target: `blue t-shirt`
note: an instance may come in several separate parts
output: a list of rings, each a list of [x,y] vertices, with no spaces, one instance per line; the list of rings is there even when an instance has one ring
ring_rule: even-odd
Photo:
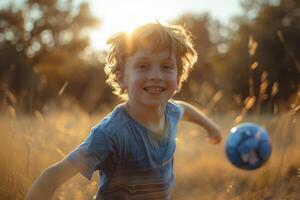
[[[100,186],[95,199],[113,200],[118,199],[169,199],[174,184],[173,167],[173,157],[176,145],[175,141],[178,122],[182,114],[179,105],[172,101],[169,101],[166,106],[165,115],[168,127],[165,134],[159,137],[156,133],[151,133],[148,129],[133,119],[126,111],[123,105],[118,106],[98,124],[93,128],[86,140],[66,157],[86,178],[91,179],[92,175],[95,170],[99,170],[100,176]]]

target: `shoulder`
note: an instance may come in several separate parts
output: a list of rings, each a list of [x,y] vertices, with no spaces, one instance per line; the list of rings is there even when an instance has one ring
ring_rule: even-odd
[[[169,100],[166,106],[166,110],[172,113],[179,113],[181,112],[181,108],[180,104],[179,104],[175,101],[172,99],[170,100]]]
[[[182,116],[182,109],[180,104],[176,103],[176,100],[175,102],[172,98],[171,100],[169,100],[166,106],[166,111],[167,115],[173,116],[175,117],[179,120]]]
[[[129,120],[127,116],[124,112],[122,105],[117,105],[112,112],[107,115],[97,124],[92,128],[92,131],[98,134],[104,134],[108,136],[112,136],[118,133],[120,129],[124,128],[128,122]]]
[[[107,115],[97,124],[93,127],[92,127],[88,136],[83,143],[82,147],[87,147],[90,149],[96,149],[100,151],[103,151],[108,149],[113,151],[113,147],[117,144],[120,139],[121,138],[125,137],[123,133],[126,131],[126,127],[128,123],[128,119],[124,113],[124,112],[120,106],[116,106],[113,111]]]

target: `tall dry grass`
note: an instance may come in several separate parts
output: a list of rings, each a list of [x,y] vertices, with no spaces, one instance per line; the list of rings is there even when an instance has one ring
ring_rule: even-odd
[[[176,184],[173,194],[173,199],[189,199],[193,200],[200,199],[225,199],[300,199],[300,127],[299,118],[296,113],[291,111],[287,113],[272,115],[253,114],[240,116],[242,112],[234,114],[220,115],[210,115],[222,127],[225,139],[231,127],[237,123],[249,121],[261,124],[268,130],[272,140],[273,150],[270,160],[260,169],[253,171],[246,171],[235,168],[228,161],[224,152],[224,143],[215,146],[207,143],[204,130],[192,124],[184,122],[180,123],[177,141],[177,148],[175,156],[175,170]],[[34,116],[18,116],[13,112],[8,112],[0,116],[1,143],[0,150],[0,175],[1,179],[0,190],[0,199],[22,199],[27,190],[42,170],[60,160],[86,137],[91,127],[99,121],[106,114],[108,110],[99,115],[90,116],[76,107],[63,110],[50,109],[44,113],[36,112]],[[91,199],[97,189],[98,176],[96,172],[91,182],[86,180],[79,174],[64,184],[56,193],[53,199],[75,199],[80,200]]]
[[[174,192],[174,199],[193,199],[191,200],[202,199],[206,200],[213,199],[243,199],[247,200],[252,199],[300,199],[300,135],[300,127],[299,118],[291,113],[287,113],[275,116],[264,115],[256,116],[244,116],[244,121],[249,121],[261,124],[268,130],[272,141],[273,150],[270,159],[264,166],[257,170],[251,171],[246,171],[233,167],[227,160],[224,149],[224,142],[219,146],[212,146],[205,141],[205,132],[200,128],[187,123],[181,123],[177,144],[177,149],[175,169],[177,182]],[[215,119],[222,127],[225,133],[225,137],[234,123],[235,116],[216,116]]]

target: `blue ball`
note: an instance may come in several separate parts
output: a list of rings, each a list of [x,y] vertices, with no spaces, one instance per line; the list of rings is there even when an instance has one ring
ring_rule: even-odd
[[[270,139],[266,130],[257,124],[251,123],[242,123],[232,128],[227,138],[225,147],[226,149],[226,153],[227,157],[232,164],[237,167],[242,169],[249,170],[253,170],[258,168],[262,166],[269,158],[271,154],[272,149]]]

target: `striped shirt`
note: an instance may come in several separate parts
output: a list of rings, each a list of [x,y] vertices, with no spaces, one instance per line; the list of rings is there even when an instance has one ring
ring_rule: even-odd
[[[166,133],[159,137],[150,131],[131,117],[126,111],[122,105],[118,106],[98,124],[92,129],[89,135],[84,142],[68,155],[67,158],[86,178],[91,179],[93,172],[99,169],[100,177],[100,185],[95,199],[111,200],[118,199],[170,199],[171,192],[174,184],[173,165],[173,157],[176,145],[175,141],[177,126],[181,113],[179,106],[172,101],[169,101],[166,106],[165,114],[167,123]]]

